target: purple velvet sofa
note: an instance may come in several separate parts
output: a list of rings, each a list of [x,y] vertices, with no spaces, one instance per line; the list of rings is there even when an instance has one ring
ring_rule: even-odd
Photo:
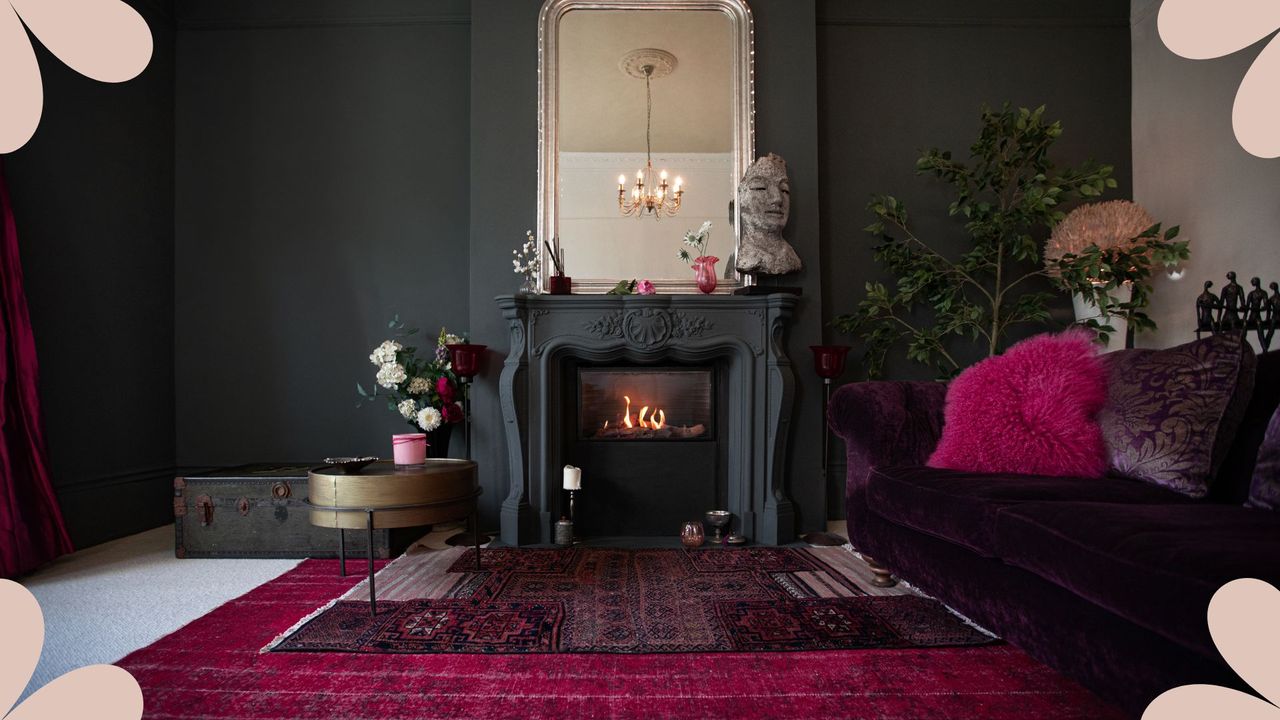
[[[878,565],[935,597],[1134,715],[1162,691],[1184,683],[1212,683],[1245,689],[1214,648],[1204,619],[1208,601],[1220,584],[1241,577],[1258,577],[1280,586],[1280,512],[1243,506],[1267,423],[1280,401],[1280,352],[1259,356],[1253,395],[1208,499],[1194,500],[1154,485],[1120,478],[1093,480],[1015,475],[994,476],[929,468],[924,465],[940,437],[946,388],[942,383],[874,381],[845,385],[833,396],[827,421],[847,445],[847,526],[852,545]]]

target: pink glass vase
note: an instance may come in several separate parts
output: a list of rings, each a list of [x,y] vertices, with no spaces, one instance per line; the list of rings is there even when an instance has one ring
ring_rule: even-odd
[[[717,286],[717,275],[715,266],[720,258],[713,256],[705,255],[693,259],[696,284],[700,291],[707,295],[714,292]]]

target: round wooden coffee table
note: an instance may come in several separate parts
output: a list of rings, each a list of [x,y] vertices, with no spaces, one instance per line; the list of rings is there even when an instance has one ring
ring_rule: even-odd
[[[478,498],[483,490],[478,486],[477,465],[474,461],[454,459],[428,459],[424,466],[398,467],[388,461],[380,461],[349,475],[338,468],[322,468],[309,472],[309,497],[303,501],[310,507],[310,522],[315,526],[339,529],[340,573],[345,576],[345,530],[364,529],[368,532],[368,581],[371,613],[376,614],[376,597],[374,583],[373,529],[409,527],[469,518],[475,535],[476,571],[482,569],[479,543]]]

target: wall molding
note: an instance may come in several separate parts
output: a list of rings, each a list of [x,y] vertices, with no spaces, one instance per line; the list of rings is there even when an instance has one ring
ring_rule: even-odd
[[[461,14],[443,15],[407,15],[401,16],[331,17],[287,18],[274,19],[262,18],[181,19],[176,23],[179,31],[218,31],[252,29],[272,29],[287,30],[323,27],[385,27],[408,26],[470,26],[471,15]]]

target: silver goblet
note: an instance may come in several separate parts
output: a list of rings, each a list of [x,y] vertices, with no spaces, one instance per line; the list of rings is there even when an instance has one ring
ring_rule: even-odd
[[[705,513],[705,520],[708,525],[714,529],[714,534],[710,541],[717,544],[723,541],[722,529],[727,527],[731,521],[731,513],[724,510],[713,510]]]

